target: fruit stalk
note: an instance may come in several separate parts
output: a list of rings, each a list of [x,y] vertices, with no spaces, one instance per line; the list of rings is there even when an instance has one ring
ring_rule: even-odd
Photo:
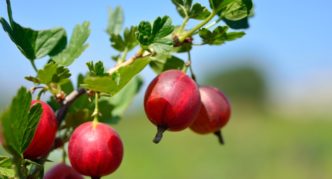
[[[225,143],[222,135],[221,130],[219,130],[213,133],[215,134],[213,135],[217,136],[218,140],[221,145],[224,145]]]
[[[157,127],[157,131],[156,135],[153,140],[154,143],[158,144],[161,140],[163,136],[163,133],[168,129],[165,127],[159,126]]]

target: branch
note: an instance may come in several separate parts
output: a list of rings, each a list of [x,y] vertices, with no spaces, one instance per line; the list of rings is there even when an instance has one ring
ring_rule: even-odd
[[[144,50],[142,49],[140,49],[134,56],[127,60],[123,62],[118,64],[113,68],[112,68],[109,70],[108,71],[109,74],[111,74],[119,69],[124,66],[126,66],[132,63],[137,59],[143,57],[150,55],[151,54],[148,54],[144,56],[143,56],[144,54]]]
[[[63,101],[60,108],[57,113],[56,117],[58,124],[59,127],[62,121],[63,121],[68,110],[70,106],[77,98],[86,93],[86,90],[82,88],[77,90],[76,90],[72,92],[67,96],[66,97]]]

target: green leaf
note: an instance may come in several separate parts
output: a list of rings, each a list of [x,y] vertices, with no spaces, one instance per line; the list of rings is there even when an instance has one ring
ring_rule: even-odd
[[[229,20],[224,18],[223,20],[230,28],[235,29],[242,29],[249,28],[248,17],[245,18],[237,21],[235,21]]]
[[[98,62],[94,64],[92,60],[91,62],[87,62],[86,65],[87,65],[90,72],[90,76],[107,76],[108,74],[109,73],[105,73],[105,69],[103,63],[104,62],[98,61]]]
[[[249,16],[251,12],[253,5],[252,1],[250,0],[228,0],[224,2],[223,1],[221,12],[221,17],[226,18],[224,19],[235,21],[240,20],[244,18]]]
[[[107,30],[106,30],[109,35],[115,34],[115,35],[120,33],[123,25],[124,19],[124,14],[122,8],[119,6],[114,9],[115,10],[110,9],[109,12],[109,17]]]
[[[111,113],[111,117],[110,121],[111,123],[115,123],[119,120],[120,120],[124,113],[131,103],[136,95],[140,90],[142,86],[143,82],[142,78],[138,77],[135,77],[124,87],[115,95],[110,98],[109,101],[112,107]]]
[[[128,28],[125,29],[124,34],[124,41],[128,50],[131,50],[138,45],[138,42],[136,38],[137,27],[135,26],[131,26],[128,30]]]
[[[162,38],[164,39],[160,39],[154,43],[150,45],[150,49],[151,49],[158,54],[163,53],[170,53],[172,51],[173,47],[173,40],[170,38]]]
[[[138,27],[138,34],[137,32],[136,37],[140,44],[144,45],[142,46],[147,46],[151,44],[153,41],[154,37],[152,35],[152,24],[151,26],[150,22],[146,21],[142,21],[142,23],[141,21]]]
[[[172,24],[171,18],[167,16],[163,16],[165,17],[159,17],[151,24],[150,22],[144,21],[141,22],[138,27],[138,32],[136,33],[136,37],[140,44],[144,46],[148,46],[153,43],[158,42],[159,42],[164,38],[172,33],[174,29],[174,27]]]
[[[36,104],[31,107],[31,101],[32,97],[30,92],[25,88],[21,87],[12,101],[10,106],[7,111],[4,112],[1,116],[1,123],[3,127],[3,132],[5,141],[6,149],[10,148],[9,152],[16,156],[21,156],[31,141],[40,118],[41,112],[42,114],[42,109],[40,104]]]
[[[138,42],[136,38],[137,27],[133,26],[130,29],[126,28],[124,32],[123,37],[118,34],[111,34],[111,39],[110,37],[111,45],[114,49],[115,49],[119,51],[124,51],[126,48],[128,52],[138,45]]]
[[[239,29],[248,28],[249,26],[248,22],[248,18],[252,16],[253,14],[253,5],[252,0],[226,0],[221,4],[220,11],[218,14],[224,21],[228,26],[234,29]]]
[[[16,45],[23,55],[30,60],[34,60],[43,57],[52,53],[54,53],[55,49],[60,47],[66,40],[66,31],[62,28],[56,28],[45,30],[39,30],[39,31],[24,27],[13,21],[10,26],[5,19],[1,18],[0,17],[0,21],[4,30],[6,31],[11,39]]]
[[[176,7],[177,10],[180,15],[180,16],[184,18],[184,17],[189,16],[189,14],[192,4],[192,0],[172,0],[172,2]]]
[[[81,87],[95,91],[108,93],[109,94],[114,95],[119,91],[137,74],[142,70],[143,70],[145,66],[149,64],[151,58],[147,57],[143,57],[141,58],[137,58],[136,60],[129,64],[121,67],[107,76],[100,77],[96,76],[89,76],[85,78],[84,82],[85,83],[81,85]],[[120,76],[117,79],[112,75],[116,73]]]
[[[205,28],[204,28],[199,31],[199,35],[202,39],[204,44],[217,45],[219,45],[224,43],[227,41],[231,41],[240,38],[246,34],[243,32],[226,32],[228,31],[228,27],[226,26],[219,26],[212,31],[212,32]]]
[[[235,40],[244,36],[246,34],[243,32],[231,32],[227,33],[227,41],[230,41]]]
[[[0,155],[0,167],[7,168],[11,168],[12,166],[12,161],[9,157]]]
[[[116,34],[111,34],[111,39],[110,37],[111,45],[114,49],[115,49],[119,51],[124,51],[124,50],[126,46],[125,42],[124,41],[121,36],[122,35]]]
[[[0,178],[1,176],[3,177],[14,178],[15,176],[15,172],[12,166],[13,166],[12,160],[9,157],[5,156],[0,156]]]
[[[68,66],[72,64],[76,58],[78,58],[88,46],[89,45],[85,43],[89,36],[90,35],[89,22],[86,21],[81,24],[76,25],[74,29],[68,46],[60,53],[55,56],[52,57],[52,60],[59,64],[59,65]]]
[[[60,87],[62,91],[66,94],[67,94],[71,93],[74,89],[74,86],[71,80],[67,79],[69,80],[66,80],[62,83],[61,83]]]
[[[60,66],[52,61],[51,62],[45,65],[43,69],[37,71],[37,78],[39,79],[40,83],[44,84],[48,84],[52,82],[55,83],[62,83],[66,81],[71,75],[69,71],[66,67],[62,66]]]
[[[152,34],[154,37],[154,39],[155,41],[163,38],[167,36],[173,32],[174,28],[174,26],[172,24],[171,18],[168,16],[161,17],[159,17],[154,21],[152,30]]]
[[[15,176],[15,170],[12,168],[8,168],[0,167],[0,176],[2,176],[10,178],[14,178]]]
[[[203,20],[207,18],[211,13],[207,8],[198,3],[195,3],[190,11],[189,16],[190,18],[199,20]]]
[[[34,83],[39,84],[40,84],[40,80],[38,78],[31,76],[26,76],[25,79]]]
[[[153,59],[150,64],[151,68],[158,74],[165,71],[172,69],[174,69],[183,70],[185,67],[186,66],[184,61],[181,59],[175,56],[171,56],[171,57],[166,59],[158,58],[153,58]]]
[[[223,2],[223,0],[209,0],[209,2],[211,9],[212,9],[216,12],[220,11],[221,6]],[[229,1],[229,0],[225,0],[225,1]],[[232,0],[230,0],[230,1],[234,1]]]

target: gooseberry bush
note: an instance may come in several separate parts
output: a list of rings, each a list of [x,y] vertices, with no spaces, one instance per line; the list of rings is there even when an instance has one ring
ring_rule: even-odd
[[[238,29],[244,29],[249,27],[248,20],[253,14],[253,4],[251,0],[208,0],[209,8],[189,0],[171,0],[183,20],[182,24],[174,25],[170,16],[157,17],[154,21],[142,21],[137,25],[123,29],[123,12],[121,8],[117,7],[111,10],[107,29],[110,39],[110,46],[118,52],[112,58],[116,65],[106,70],[102,61],[92,61],[87,63],[87,71],[77,76],[77,85],[73,85],[71,73],[68,68],[88,47],[87,40],[90,34],[89,22],[84,22],[75,26],[69,41],[64,28],[56,28],[44,30],[36,30],[22,26],[14,20],[10,0],[6,0],[7,6],[8,20],[0,16],[0,21],[3,29],[22,54],[28,59],[36,73],[24,78],[32,83],[32,88],[21,87],[6,110],[1,113],[0,139],[3,146],[9,156],[0,156],[0,175],[4,178],[83,178],[83,175],[98,178],[111,174],[120,166],[124,154],[124,147],[120,135],[111,126],[118,122],[133,99],[141,88],[143,81],[139,74],[144,68],[151,68],[157,75],[147,88],[144,99],[144,108],[147,117],[157,128],[157,133],[152,142],[159,143],[165,131],[180,131],[188,128],[199,134],[217,134],[220,143],[224,143],[220,129],[224,127],[229,120],[231,111],[230,104],[225,96],[220,90],[210,86],[200,86],[196,79],[192,66],[191,51],[204,45],[220,45],[240,38],[246,34]],[[44,171],[44,162],[53,162],[48,160],[49,154],[55,150],[61,150],[63,154],[62,163],[58,163],[48,171]],[[35,61],[40,58],[48,59],[42,68],[37,68]],[[132,57],[127,56],[132,51],[136,51]],[[190,20],[194,25],[187,25]],[[42,101],[42,97],[50,99]],[[71,163],[65,163],[68,158]]]

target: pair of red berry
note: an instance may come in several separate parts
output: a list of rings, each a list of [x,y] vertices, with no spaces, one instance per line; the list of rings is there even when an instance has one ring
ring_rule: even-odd
[[[68,178],[79,179],[84,178],[79,174],[95,177],[100,177],[114,172],[119,166],[122,160],[123,154],[123,147],[121,139],[115,130],[108,125],[100,123],[87,122],[82,124],[77,128],[76,128],[71,137],[69,142],[68,153],[69,159],[73,168],[70,167],[64,164],[57,165],[45,174],[45,179],[57,179]],[[32,105],[40,103],[42,107],[43,111],[35,132],[33,139],[24,153],[24,157],[30,159],[37,159],[48,154],[52,147],[53,146],[57,130],[57,124],[55,114],[49,105],[41,101],[33,100]]]
[[[230,105],[224,94],[214,87],[206,86],[198,87],[196,83],[182,71],[176,70],[170,70],[162,73],[153,80],[147,89],[144,100],[144,105],[147,116],[152,123],[158,127],[158,132],[153,142],[157,143],[161,140],[162,134],[165,130],[174,131],[180,131],[185,129],[188,127],[195,132],[201,134],[205,134],[212,133],[216,134],[219,138],[220,143],[224,143],[219,130],[228,122],[230,115]]]

